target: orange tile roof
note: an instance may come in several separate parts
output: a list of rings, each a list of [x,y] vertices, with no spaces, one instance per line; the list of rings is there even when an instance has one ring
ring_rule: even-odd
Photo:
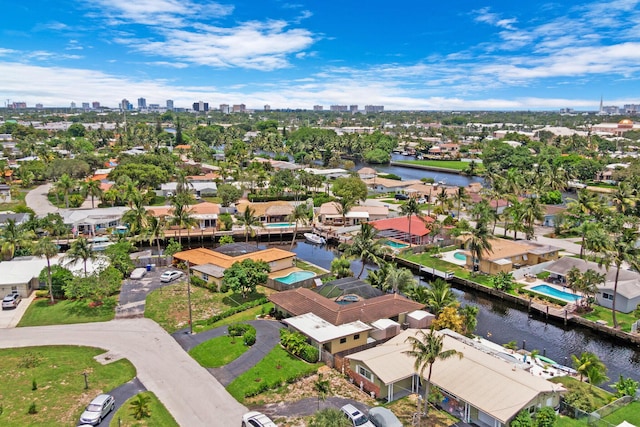
[[[378,230],[395,230],[407,233],[409,232],[409,219],[405,216],[402,217],[390,218],[371,222],[370,224]],[[430,229],[427,227],[427,223],[435,222],[433,218],[426,216],[418,218],[415,214],[411,218],[411,234],[417,236],[424,236],[430,233]]]
[[[204,248],[200,248],[176,253],[173,257],[178,260],[187,261],[193,265],[210,264],[224,268],[228,268],[236,262],[242,261],[246,259],[250,259],[256,261],[263,261],[268,263],[285,259],[296,257],[295,253],[277,248],[270,248],[263,250],[245,254],[234,257]]]
[[[88,182],[89,180],[96,181],[101,181],[107,179],[108,175],[109,174],[97,174],[88,178]]]
[[[359,320],[366,323],[370,323],[380,319],[392,318],[400,314],[424,308],[423,304],[408,299],[398,294],[388,294],[345,305],[341,305],[306,288],[299,288],[272,294],[267,298],[272,302],[291,314],[295,316],[307,313],[312,313],[334,325],[341,325]]]
[[[190,214],[220,214],[220,206],[217,204],[209,202],[203,202],[194,205],[188,206],[187,209]],[[147,209],[149,213],[155,216],[162,216],[171,215],[172,213],[173,206],[161,206],[157,207],[155,206]]]

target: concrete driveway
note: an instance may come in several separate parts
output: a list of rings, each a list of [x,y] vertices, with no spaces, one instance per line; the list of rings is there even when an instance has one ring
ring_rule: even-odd
[[[16,327],[29,306],[35,298],[35,292],[31,292],[33,293],[27,298],[23,298],[16,308],[4,310],[0,311],[0,329],[8,328],[12,328]]]
[[[136,318],[97,323],[7,329],[0,331],[0,348],[52,345],[80,345],[109,349],[112,360],[122,356],[133,363],[137,370],[137,377],[146,389],[154,392],[180,425],[187,426],[199,426],[238,425],[242,415],[248,410],[229,395],[221,384],[185,352],[176,341],[153,321],[145,318]]]
[[[34,210],[37,216],[41,217],[45,216],[49,213],[55,213],[59,211],[58,208],[50,203],[47,197],[49,191],[53,185],[52,183],[48,183],[39,186],[28,192],[24,199],[27,206]]]

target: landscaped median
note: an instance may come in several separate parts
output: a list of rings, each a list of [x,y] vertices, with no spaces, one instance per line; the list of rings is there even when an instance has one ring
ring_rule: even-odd
[[[126,401],[114,415],[110,423],[110,427],[132,426],[141,427],[178,427],[179,425],[165,407],[161,403],[153,392],[147,391],[134,396]],[[138,419],[134,415],[137,411],[133,410],[139,405],[139,395],[146,401],[146,406],[149,416]]]

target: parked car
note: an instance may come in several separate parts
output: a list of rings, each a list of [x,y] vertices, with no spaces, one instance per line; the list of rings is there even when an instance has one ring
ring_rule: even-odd
[[[394,196],[396,200],[408,200],[409,198],[409,196],[405,194],[398,193]]]
[[[96,425],[100,424],[103,419],[107,414],[115,409],[115,399],[112,395],[102,394],[92,400],[80,417],[80,424]]]
[[[427,202],[426,198],[420,198],[417,200],[418,204],[426,204]]]
[[[371,421],[377,427],[403,427],[403,425],[396,416],[393,412],[386,408],[382,407],[374,407],[370,409],[368,414]]]
[[[252,411],[243,415],[242,420],[242,427],[277,427],[276,425],[269,417],[262,413],[256,411]]]
[[[160,281],[163,282],[170,282],[182,276],[182,272],[175,270],[170,270],[163,272],[161,276],[160,277]]]
[[[147,269],[145,268],[136,268],[131,272],[130,277],[130,279],[134,280],[138,280],[143,278],[146,274],[147,273]]]
[[[16,308],[20,302],[21,300],[21,296],[16,292],[12,292],[12,293],[5,296],[2,301],[2,309]]]
[[[352,404],[348,404],[343,406],[342,406],[341,410],[345,415],[351,422],[354,427],[377,427],[368,419],[369,418]]]

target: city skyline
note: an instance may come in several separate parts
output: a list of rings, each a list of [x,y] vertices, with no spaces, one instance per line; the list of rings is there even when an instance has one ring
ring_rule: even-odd
[[[634,104],[640,95],[640,12],[637,0],[600,1],[533,4],[500,0],[484,3],[465,1],[453,6],[412,1],[394,9],[379,1],[356,3],[262,1],[204,2],[169,0],[96,0],[92,2],[36,0],[8,8],[0,35],[0,96],[5,101],[60,107],[96,101],[114,109],[123,98],[162,105],[171,98],[177,107],[187,108],[200,99],[211,104],[246,104],[247,109],[261,109],[268,104],[273,109],[312,109],[314,105],[384,105],[385,110],[553,110],[569,108],[581,111],[597,111],[602,96],[606,105]]]

